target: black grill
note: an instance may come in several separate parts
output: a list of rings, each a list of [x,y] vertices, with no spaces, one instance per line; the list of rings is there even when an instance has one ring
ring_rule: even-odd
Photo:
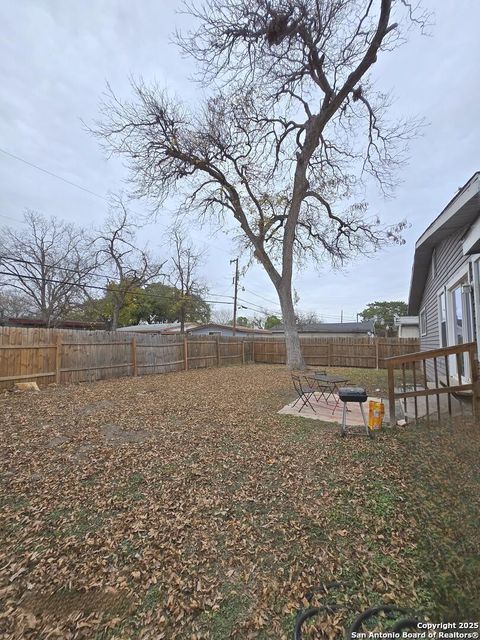
[[[362,403],[366,402],[368,397],[365,389],[360,387],[341,387],[338,391],[339,399],[344,402],[353,402]]]

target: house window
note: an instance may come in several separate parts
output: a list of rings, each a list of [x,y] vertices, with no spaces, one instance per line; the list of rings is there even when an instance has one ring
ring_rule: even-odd
[[[213,336],[217,335],[221,335],[221,331],[209,331],[209,334],[207,335],[211,335]]]
[[[440,332],[439,330],[440,338],[440,347],[446,347],[448,343],[447,342],[447,317],[446,298],[446,294],[444,290],[439,296],[438,302],[439,306],[439,316]]]
[[[427,323],[426,310],[424,307],[420,312],[419,316],[420,330],[422,336],[425,336],[427,333]]]

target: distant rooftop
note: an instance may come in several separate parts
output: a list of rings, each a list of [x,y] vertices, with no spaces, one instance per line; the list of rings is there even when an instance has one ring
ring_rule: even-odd
[[[133,325],[119,328],[118,331],[126,332],[145,333],[175,333],[180,331],[180,322],[175,322],[173,323],[157,323]],[[185,323],[185,330],[187,330],[199,326],[195,323]]]
[[[365,334],[374,332],[374,319],[362,322],[327,323],[319,323],[301,324],[297,325],[298,333],[307,333],[356,333]],[[273,333],[281,332],[285,331],[283,323],[271,329]]]
[[[228,325],[217,323],[212,322],[194,326],[185,330],[188,332],[197,329],[217,328],[222,329],[233,329],[233,325]],[[236,325],[236,333],[252,333],[269,334],[272,332],[269,330],[261,329]]]

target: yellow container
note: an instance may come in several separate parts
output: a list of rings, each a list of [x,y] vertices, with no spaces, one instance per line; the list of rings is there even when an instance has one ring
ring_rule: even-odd
[[[378,401],[370,400],[369,403],[369,414],[368,425],[371,430],[381,429],[385,412],[385,408],[382,401]]]

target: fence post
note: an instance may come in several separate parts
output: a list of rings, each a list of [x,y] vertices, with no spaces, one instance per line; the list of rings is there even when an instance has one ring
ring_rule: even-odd
[[[220,340],[218,336],[217,335],[215,339],[216,345],[216,357],[217,367],[220,367]]]
[[[327,367],[330,367],[331,365],[331,351],[330,346],[331,344],[329,340],[327,338]]]
[[[131,352],[132,372],[132,376],[136,376],[138,375],[137,364],[137,348],[136,350],[137,342],[136,337],[132,337],[131,344]]]
[[[255,365],[256,360],[255,359],[255,338],[253,338],[252,341],[252,360]]]
[[[186,336],[184,334],[183,341],[183,346],[184,364],[184,368],[186,372],[188,369],[188,340]]]
[[[378,371],[379,367],[379,338],[377,337],[375,338],[376,356],[376,368]]]
[[[56,337],[55,363],[56,379],[56,384],[60,384],[61,376],[61,364],[62,336],[59,332]]]
[[[392,427],[396,426],[395,398],[394,377],[394,371],[393,364],[387,361],[388,375],[388,385],[389,407],[389,414],[390,426]]]
[[[245,340],[242,340],[242,363],[244,366],[245,362]]]

